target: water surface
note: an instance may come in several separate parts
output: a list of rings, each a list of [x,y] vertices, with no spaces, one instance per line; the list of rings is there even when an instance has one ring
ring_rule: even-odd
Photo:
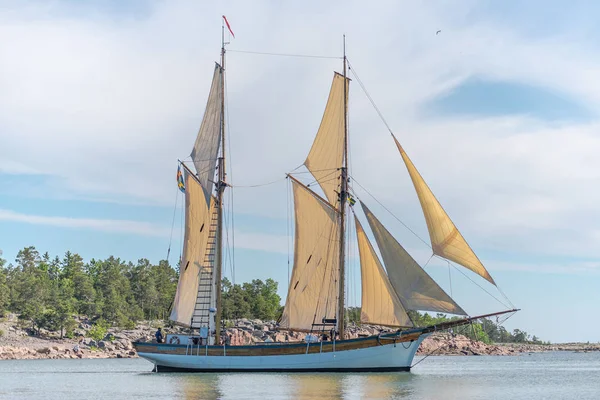
[[[0,361],[0,399],[58,399],[63,400],[80,399],[263,399],[461,399],[600,399],[600,353],[570,353],[558,352],[506,357],[429,357],[408,373],[386,373],[360,374],[356,373],[308,374],[263,373],[195,374],[152,373],[152,364],[140,359],[83,360],[40,360]]]

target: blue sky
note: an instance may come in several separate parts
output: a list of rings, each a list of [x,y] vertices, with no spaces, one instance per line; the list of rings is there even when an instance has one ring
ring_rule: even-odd
[[[591,2],[528,2],[431,2],[425,6],[402,2],[343,2],[344,6],[309,1],[294,6],[268,2],[225,2],[209,5],[192,1],[0,2],[0,36],[12,39],[0,42],[0,238],[2,256],[12,262],[19,249],[29,245],[58,256],[68,250],[80,253],[86,260],[114,255],[132,261],[145,257],[155,262],[165,257],[172,241],[171,262],[175,263],[181,248],[181,209],[177,208],[172,236],[173,208],[181,203],[174,180],[178,160],[189,156],[202,115],[214,62],[219,58],[220,16],[226,13],[237,36],[228,48],[240,50],[340,56],[342,32],[347,34],[349,59],[409,155],[461,231],[512,302],[523,310],[505,323],[552,341],[598,341],[600,324],[592,321],[600,301],[599,190],[600,169],[598,112],[600,105],[598,34]],[[233,204],[236,282],[274,277],[284,298],[288,273],[289,191],[283,175],[303,163],[319,124],[333,70],[340,70],[340,60],[260,56],[229,52],[227,94]],[[354,79],[350,94],[351,176],[424,239],[429,236],[410,180],[389,135]],[[425,269],[472,314],[497,310],[503,306],[453,268],[450,288],[447,264],[435,259]],[[355,184],[356,192],[422,265],[432,252]],[[349,260],[350,303],[358,303],[359,272],[354,249]],[[466,271],[466,275],[502,301],[497,289]],[[246,187],[276,181],[268,186]],[[227,276],[232,274],[228,257]]]

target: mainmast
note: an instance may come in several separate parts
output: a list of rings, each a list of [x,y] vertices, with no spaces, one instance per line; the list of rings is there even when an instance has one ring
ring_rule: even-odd
[[[347,165],[348,163],[348,152],[347,148],[348,144],[347,103],[347,91],[348,89],[346,71],[347,67],[347,62],[345,44],[345,34],[343,37],[343,66],[344,88],[344,153],[342,162],[340,180],[341,178],[340,199],[340,220],[339,257],[339,272],[338,321],[338,328],[340,339],[344,340],[345,334],[345,244],[345,207],[348,195],[347,191],[348,177]]]
[[[220,343],[222,312],[221,291],[222,287],[221,282],[222,278],[223,230],[223,194],[226,187],[226,175],[225,170],[226,166],[225,159],[225,107],[224,90],[225,86],[224,82],[225,78],[225,51],[224,28],[224,20],[222,20],[222,36],[221,59],[221,70],[222,74],[221,85],[221,154],[218,160],[217,204],[217,232],[215,270],[215,286],[216,305],[215,328],[215,342],[216,346]]]

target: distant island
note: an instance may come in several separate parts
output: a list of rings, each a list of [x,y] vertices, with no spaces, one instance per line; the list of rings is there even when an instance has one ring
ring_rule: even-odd
[[[93,259],[86,263],[79,254],[68,252],[61,258],[39,253],[32,245],[19,251],[13,265],[0,257],[0,355],[3,346],[34,346],[33,356],[43,355],[36,350],[43,347],[47,353],[65,354],[76,345],[98,356],[108,351],[108,356],[136,356],[129,342],[140,337],[151,339],[153,331],[160,325],[178,333],[182,329],[173,327],[167,320],[171,303],[177,287],[178,271],[164,260],[155,265],[143,258],[134,263],[111,257],[104,260]],[[246,343],[264,341],[267,336],[276,341],[284,338],[275,323],[282,311],[281,298],[277,293],[278,283],[271,279],[235,284],[223,278],[223,315],[231,335]],[[478,323],[457,328],[451,335],[436,335],[423,343],[422,350],[437,340],[459,341],[492,346],[496,343],[511,343],[525,345],[550,345],[517,328],[511,332],[488,319]],[[349,335],[356,337],[376,333],[381,327],[360,326],[360,307],[349,307],[347,311],[350,324]],[[450,320],[446,315],[441,314],[433,315],[410,311],[410,316],[417,326],[431,325]],[[303,340],[304,334],[288,333],[287,340]],[[474,353],[463,350],[459,350],[449,354]],[[487,354],[485,348],[471,344]],[[449,353],[447,348],[437,353]]]

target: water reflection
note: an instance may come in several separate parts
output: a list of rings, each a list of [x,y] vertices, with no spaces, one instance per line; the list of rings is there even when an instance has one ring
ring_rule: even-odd
[[[321,374],[300,373],[296,374],[270,373],[252,374],[235,373],[231,374],[177,374],[175,385],[180,387],[184,398],[189,399],[225,399],[229,398],[286,399],[299,399],[303,400],[318,399],[371,399],[410,398],[414,391],[414,380],[419,378],[409,373],[353,374],[334,373],[330,374]]]

